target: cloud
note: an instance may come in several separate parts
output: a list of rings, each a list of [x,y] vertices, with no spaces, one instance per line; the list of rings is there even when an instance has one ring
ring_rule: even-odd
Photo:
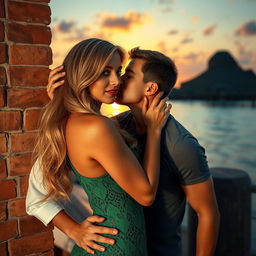
[[[113,29],[124,30],[128,31],[129,30],[135,25],[141,25],[146,22],[150,20],[151,20],[151,18],[148,14],[144,13],[140,13],[133,11],[128,11],[127,13],[122,16],[118,16],[115,14],[110,14],[105,12],[103,13],[99,13],[98,16],[100,20],[100,24],[101,28],[106,29]]]
[[[182,57],[185,59],[190,60],[194,60],[198,58],[199,54],[194,53],[190,53]]]
[[[172,4],[176,2],[176,0],[159,0],[157,1],[161,4]]]
[[[174,53],[179,51],[179,47],[177,46],[173,48],[172,51],[173,53],[174,51]]]
[[[191,20],[193,24],[194,23],[196,24],[200,22],[200,17],[198,16],[192,16]]]
[[[216,24],[214,25],[213,25],[204,29],[203,33],[205,36],[209,36],[213,34],[217,26]]]
[[[180,43],[181,44],[185,44],[190,43],[194,41],[194,39],[192,38],[186,37],[188,38],[184,38]]]
[[[167,54],[168,52],[167,45],[166,47],[166,42],[164,41],[160,41],[157,45],[158,51],[159,51],[164,54]]]
[[[180,8],[179,13],[182,15],[186,14],[186,10],[182,9],[181,10]]]
[[[164,13],[169,13],[173,10],[171,9],[173,8],[167,7],[165,8],[164,8],[160,10],[162,12],[160,13],[166,14]]]
[[[256,34],[256,21],[250,21],[248,22],[247,22],[239,27],[235,32],[236,35],[243,36],[255,36]]]
[[[167,34],[170,35],[174,35],[178,34],[179,31],[174,29],[170,29],[172,30],[169,30]]]
[[[253,57],[255,54],[255,53],[249,50],[246,50],[243,44],[242,45],[239,41],[235,41],[234,43],[237,48],[238,55],[238,59],[241,64],[244,65],[252,65],[253,63]]]
[[[78,25],[76,22],[72,21],[68,21],[62,20],[52,27],[53,42],[54,41],[58,40],[56,41],[62,40],[68,42],[77,42],[85,39],[89,37],[89,34],[90,30],[89,26],[78,27]]]
[[[76,25],[76,23],[72,21],[67,21],[63,20],[57,25],[57,29],[62,32],[65,33],[66,33],[70,32],[72,28]]]
[[[73,33],[70,34],[68,38],[67,36],[66,39],[68,41],[80,41],[85,39],[89,36],[88,35],[86,28],[78,28],[74,30]]]

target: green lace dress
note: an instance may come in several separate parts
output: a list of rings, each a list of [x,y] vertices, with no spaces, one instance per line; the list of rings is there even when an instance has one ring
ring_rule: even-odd
[[[117,236],[104,234],[104,236],[112,238],[117,242],[113,245],[102,244],[106,249],[103,253],[96,250],[94,255],[115,256],[147,256],[146,238],[144,218],[143,211],[143,207],[140,205],[123,190],[112,178],[109,174],[94,178],[85,177],[79,174],[69,160],[67,159],[71,169],[73,170],[81,185],[87,194],[90,205],[93,211],[93,215],[104,216],[106,219],[103,223],[98,224],[107,227],[112,227],[116,228],[120,231]],[[77,245],[75,245],[70,256],[78,256],[91,255]]]

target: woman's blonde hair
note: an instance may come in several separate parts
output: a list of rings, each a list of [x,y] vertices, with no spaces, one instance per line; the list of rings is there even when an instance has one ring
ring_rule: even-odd
[[[65,84],[57,89],[53,100],[46,105],[40,121],[40,125],[37,143],[34,152],[34,159],[38,159],[43,178],[43,184],[48,194],[45,199],[50,198],[56,200],[63,199],[67,199],[72,187],[70,171],[66,163],[66,156],[67,152],[65,136],[65,132],[66,122],[70,113],[92,113],[100,116],[99,103],[89,95],[88,87],[96,81],[100,76],[108,62],[110,61],[114,53],[118,52],[123,62],[124,58],[124,51],[118,46],[114,45],[108,41],[92,38],[80,42],[73,47],[67,55],[63,63],[66,73]],[[135,142],[128,134],[120,130],[122,135],[129,142]]]

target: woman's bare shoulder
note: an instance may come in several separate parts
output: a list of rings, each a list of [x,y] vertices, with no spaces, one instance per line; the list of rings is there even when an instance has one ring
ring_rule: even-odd
[[[83,114],[79,115],[74,115],[70,117],[67,123],[67,133],[69,130],[77,136],[81,138],[85,138],[88,142],[88,140],[93,140],[102,136],[105,136],[111,132],[112,133],[116,131],[116,128],[112,120],[104,116],[97,115],[91,114]]]

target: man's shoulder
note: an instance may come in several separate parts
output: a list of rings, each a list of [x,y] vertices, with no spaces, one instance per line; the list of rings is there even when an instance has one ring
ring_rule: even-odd
[[[197,141],[195,137],[192,134],[192,133],[187,130],[181,123],[174,118],[174,116],[170,115],[164,128],[164,131],[165,137],[168,141],[170,143],[180,143],[186,141],[195,140]]]
[[[168,148],[170,154],[177,155],[178,153],[185,154],[200,154],[198,153],[203,154],[205,153],[205,149],[201,146],[196,137],[190,132],[179,122],[171,115],[169,117],[166,125],[164,131],[163,139]]]
[[[113,117],[114,118],[115,118],[120,122],[121,122],[127,118],[131,116],[131,111],[129,110],[124,112],[123,112]]]
[[[175,164],[177,168],[178,173],[181,184],[186,185],[190,185],[198,183],[204,181],[209,178],[210,174],[208,166],[207,158],[205,154],[205,149],[201,146],[196,138],[181,124],[172,116],[170,116],[166,125],[165,130],[164,137],[166,148],[168,152]]]
[[[130,110],[128,111],[126,111],[119,114],[113,117],[119,124],[121,128],[129,131],[131,129],[132,123],[132,114]]]

